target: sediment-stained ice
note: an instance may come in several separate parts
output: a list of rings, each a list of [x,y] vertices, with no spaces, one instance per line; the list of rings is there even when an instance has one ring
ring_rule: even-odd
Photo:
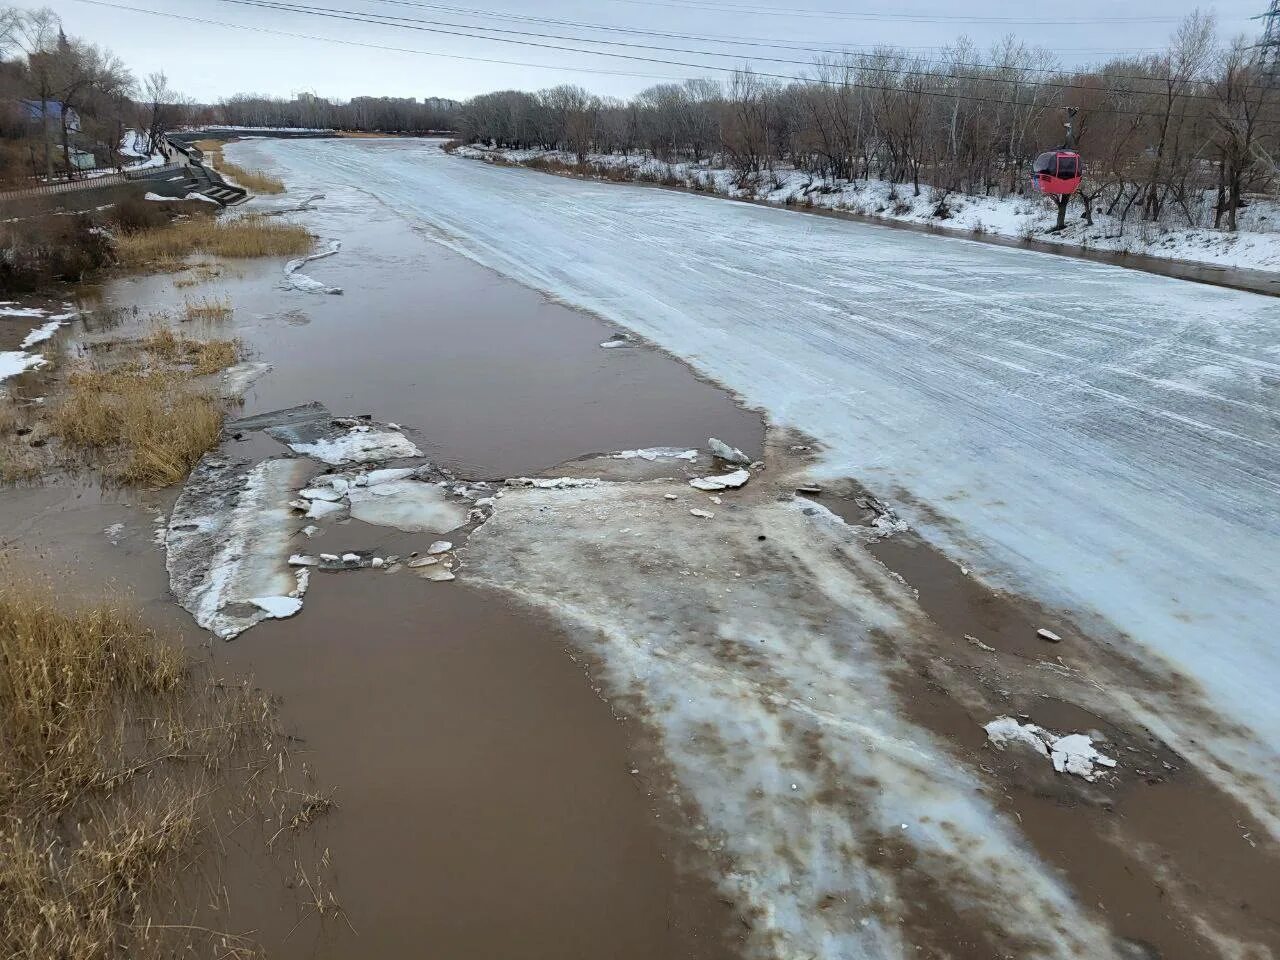
[[[225,639],[231,639],[265,618],[276,615],[257,602],[263,598],[291,596],[299,600],[306,587],[305,570],[295,571],[289,566],[290,542],[303,523],[289,505],[313,468],[304,460],[288,458],[268,459],[254,466],[208,454],[196,467],[173,507],[165,536],[166,562],[173,594],[199,625]]]
[[[745,934],[747,956],[849,958],[856,960],[914,955],[907,916],[922,886],[1021,945],[1021,956],[1058,960],[1123,958],[1096,917],[1074,901],[1056,873],[1031,854],[979,782],[927,733],[901,717],[876,640],[908,632],[899,612],[915,603],[908,589],[879,566],[849,529],[804,513],[807,503],[768,501],[716,517],[714,538],[701,523],[672,523],[666,485],[641,483],[554,490],[512,489],[465,547],[471,579],[503,588],[558,615],[599,658],[606,691],[655,730],[684,795],[706,820],[701,844],[729,868],[719,882],[752,922]],[[883,861],[885,843],[909,848],[908,866]],[[622,527],[653,536],[618,537]],[[732,577],[747,564],[751,577]]]
[[[434,237],[454,250],[567,303],[586,308],[681,357],[773,418],[814,438],[822,445],[812,479],[852,478],[892,504],[904,522],[987,581],[1068,612],[1082,633],[1179,673],[1182,690],[1201,689],[1209,709],[1187,709],[1156,690],[1129,690],[1134,711],[1217,782],[1227,785],[1280,836],[1280,646],[1274,642],[1280,596],[1273,583],[1280,532],[1280,424],[1274,383],[1280,372],[1274,341],[1280,305],[1275,299],[1052,255],[632,186],[601,184],[450,158],[423,144],[335,144],[316,141],[259,141],[234,148],[313,178],[357,185],[406,217],[432,226]]]

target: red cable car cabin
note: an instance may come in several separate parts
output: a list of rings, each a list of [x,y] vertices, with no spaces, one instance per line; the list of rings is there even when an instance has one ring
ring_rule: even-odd
[[[1041,154],[1036,159],[1033,165],[1032,177],[1035,187],[1043,193],[1057,195],[1068,195],[1074,193],[1081,183],[1083,168],[1080,154],[1069,150],[1058,150]]]

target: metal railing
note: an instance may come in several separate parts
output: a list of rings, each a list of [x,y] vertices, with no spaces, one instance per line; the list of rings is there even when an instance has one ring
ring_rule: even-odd
[[[185,163],[170,163],[162,166],[156,166],[86,177],[81,179],[67,180],[8,190],[0,191],[0,198],[15,198],[54,195],[121,184],[144,179],[150,179],[163,174],[179,171],[185,168]]]

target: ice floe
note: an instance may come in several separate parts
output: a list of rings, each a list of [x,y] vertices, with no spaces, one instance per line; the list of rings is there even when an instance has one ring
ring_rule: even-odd
[[[746,484],[750,478],[750,473],[745,469],[739,469],[728,474],[698,478],[689,481],[690,486],[703,491],[715,491],[740,488]]]
[[[637,459],[653,462],[660,460],[680,460],[693,461],[697,459],[698,453],[697,449],[684,449],[676,447],[654,447],[632,450],[617,451],[608,456],[612,459],[628,460]]]
[[[300,597],[305,588],[305,570],[296,571],[287,564],[289,542],[301,525],[289,504],[311,470],[306,461],[289,458],[270,459],[253,466],[211,455],[197,465],[174,506],[165,537],[171,591],[199,625],[228,640],[271,615],[255,601],[270,597]]]
[[[1113,768],[1117,765],[1115,760],[1102,754],[1093,747],[1092,738],[1086,734],[1076,733],[1062,736],[1030,722],[1025,724],[1004,715],[986,724],[984,728],[991,743],[1001,749],[1011,744],[1022,744],[1051,761],[1055,772],[1073,774],[1093,783],[1102,772],[1096,768]]]
[[[288,261],[284,268],[284,278],[287,285],[304,292],[335,295],[343,293],[341,288],[327,285],[299,272],[307,263],[333,256],[341,250],[341,242],[337,240],[330,240],[328,249],[305,257]]]
[[[1022,942],[1041,960],[1117,956],[1110,933],[1089,906],[1078,902],[1057,871],[1039,860],[978,779],[900,710],[890,678],[897,666],[882,637],[911,637],[912,595],[885,571],[848,527],[814,523],[802,501],[766,499],[716,516],[714,537],[699,523],[672,523],[669,504],[647,483],[564,490],[512,489],[498,511],[467,542],[471,581],[498,586],[557,615],[601,664],[599,677],[609,695],[627,697],[628,712],[646,718],[679,784],[679,796],[703,819],[694,835],[714,861],[733,865],[719,877],[720,889],[752,922],[742,951],[746,956],[859,958],[912,956],[911,903],[921,908],[919,887],[905,881],[895,859],[883,857],[888,834],[945,909],[975,910],[1004,942]],[[767,575],[733,578],[744,561]],[[838,910],[815,907],[827,893],[838,897]],[[648,535],[602,536],[600,531],[626,528]]]
[[[280,619],[291,617],[299,612],[302,608],[303,602],[300,598],[285,596],[250,598],[249,602],[264,612],[269,618]]]
[[[365,522],[392,527],[408,532],[443,533],[464,525],[468,519],[468,510],[451,499],[435,484],[409,479],[393,479],[378,483],[351,487],[347,494],[352,518]]]

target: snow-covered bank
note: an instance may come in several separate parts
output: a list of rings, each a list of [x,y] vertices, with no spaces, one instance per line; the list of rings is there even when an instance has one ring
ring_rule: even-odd
[[[1098,211],[1091,226],[1082,221],[1078,202],[1072,204],[1066,231],[1051,232],[1056,215],[1051,201],[1030,191],[1024,196],[978,196],[943,192],[924,185],[916,196],[911,185],[875,180],[858,181],[826,180],[784,167],[742,185],[733,171],[702,162],[663,162],[646,155],[590,154],[587,160],[587,177],[609,181],[621,179],[675,186],[732,198],[752,200],[795,209],[817,209],[850,213],[895,222],[942,228],[975,237],[989,235],[1007,239],[1034,240],[1070,248],[1139,255],[1238,269],[1280,270],[1280,202],[1257,200],[1241,211],[1241,229],[1235,233],[1171,223],[1166,225],[1140,222],[1133,216],[1123,226],[1117,217]],[[575,155],[559,151],[492,149],[475,145],[455,148],[453,154],[471,159],[557,170],[578,166]]]
[[[51,315],[48,309],[37,307],[21,307],[9,302],[2,302],[0,306],[0,318],[19,318],[45,321],[39,325],[31,327],[19,344],[17,350],[0,351],[0,383],[27,370],[39,368],[47,362],[40,352],[31,349],[50,340],[62,325],[76,316],[75,311]]]

